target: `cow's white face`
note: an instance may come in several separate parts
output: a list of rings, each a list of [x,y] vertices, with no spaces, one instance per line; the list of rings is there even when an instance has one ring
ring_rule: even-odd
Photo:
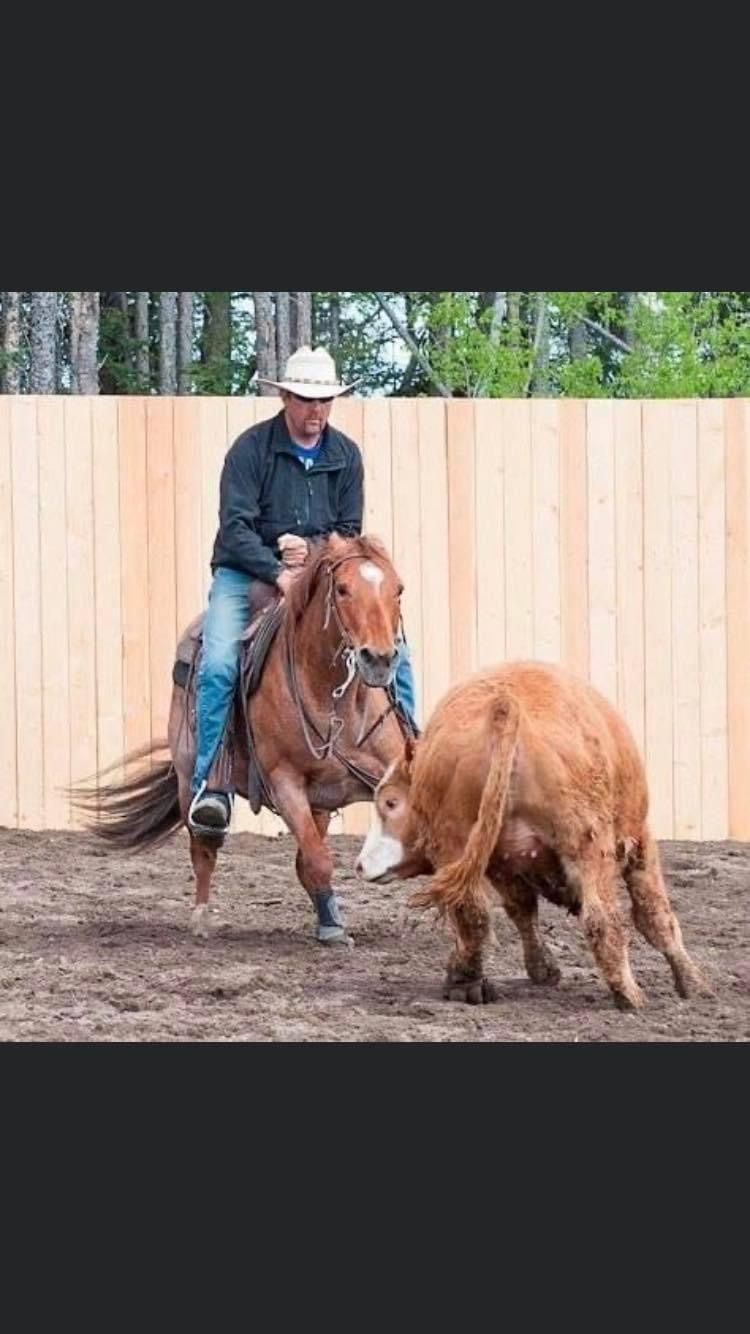
[[[365,840],[356,864],[356,870],[364,879],[384,883],[396,878],[409,860],[409,849],[405,842],[409,812],[409,779],[402,758],[391,762],[374,794],[375,812],[373,824]]]
[[[390,836],[384,831],[380,817],[376,815],[372,826],[369,830],[356,865],[357,872],[366,880],[386,882],[393,877],[389,875],[403,860],[403,846],[399,840]]]

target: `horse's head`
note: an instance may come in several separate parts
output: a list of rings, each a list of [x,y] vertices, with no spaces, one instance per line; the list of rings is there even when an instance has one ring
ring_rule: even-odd
[[[333,614],[348,649],[352,651],[358,672],[368,686],[381,687],[389,684],[396,669],[397,637],[401,615],[400,601],[403,585],[383,545],[375,539],[366,537],[346,539],[333,534],[327,539],[323,573],[327,579],[326,614]]]
[[[381,687],[390,684],[396,668],[397,638],[401,617],[400,598],[403,586],[384,546],[377,539],[365,536],[345,538],[333,533],[317,544],[302,576],[291,592],[292,611],[299,617],[318,591],[323,601],[323,622],[325,630],[332,625],[337,628],[346,649],[351,652],[358,673],[368,686]]]

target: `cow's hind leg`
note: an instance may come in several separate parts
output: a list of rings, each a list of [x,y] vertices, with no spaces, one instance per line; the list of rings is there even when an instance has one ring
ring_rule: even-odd
[[[613,853],[603,841],[595,840],[576,863],[565,864],[565,868],[569,882],[579,893],[582,906],[582,924],[597,964],[612,993],[618,1009],[629,1010],[638,1008],[644,1003],[644,997],[632,974],[629,961],[625,929],[617,898],[616,886],[618,873]]]
[[[216,840],[206,840],[190,832],[190,853],[196,880],[195,902],[191,920],[191,929],[195,935],[205,938],[208,934],[208,907],[211,879],[216,863],[220,842]]]
[[[528,976],[536,984],[556,984],[560,981],[561,973],[555,958],[540,937],[538,922],[538,895],[531,887],[516,879],[493,878],[493,883],[500,894],[505,910],[517,929],[521,938],[525,965]]]
[[[695,994],[709,996],[714,993],[684,948],[680,926],[670,905],[662,874],[657,846],[649,832],[645,831],[623,874],[626,886],[632,901],[632,913],[635,926],[648,942],[665,956],[673,974],[676,990],[681,997],[686,998]]]
[[[449,960],[443,995],[446,1000],[478,1004],[492,1001],[497,998],[494,989],[483,974],[483,947],[489,932],[489,910],[476,902],[472,902],[449,909],[449,915],[456,934],[456,943]]]

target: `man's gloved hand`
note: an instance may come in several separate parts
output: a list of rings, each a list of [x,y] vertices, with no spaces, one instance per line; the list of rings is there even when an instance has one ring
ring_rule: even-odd
[[[283,564],[289,569],[299,569],[305,564],[308,554],[308,546],[305,538],[292,534],[285,533],[278,539],[278,546]]]

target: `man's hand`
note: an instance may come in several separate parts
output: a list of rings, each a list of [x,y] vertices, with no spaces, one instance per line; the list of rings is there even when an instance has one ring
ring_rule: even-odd
[[[276,580],[276,586],[285,597],[292,585],[299,576],[301,569],[284,569]]]
[[[299,569],[305,564],[308,554],[308,548],[306,540],[302,537],[292,534],[282,534],[278,541],[278,546],[281,556],[281,560],[288,569]]]

